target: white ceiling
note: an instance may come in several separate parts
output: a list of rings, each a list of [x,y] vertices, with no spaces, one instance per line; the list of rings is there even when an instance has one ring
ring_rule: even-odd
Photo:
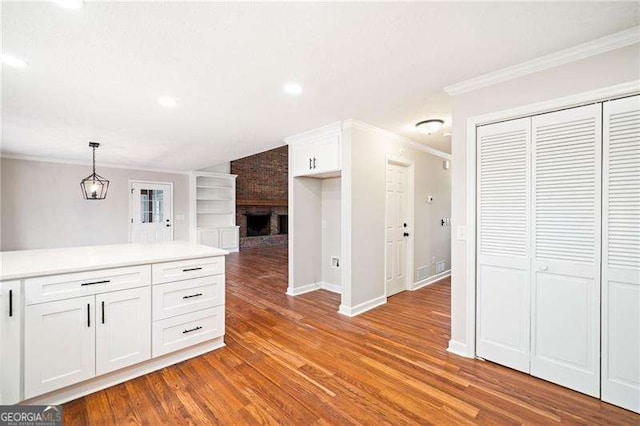
[[[97,161],[157,169],[194,170],[281,145],[283,137],[352,117],[448,152],[451,142],[440,134],[429,137],[417,134],[412,124],[425,118],[444,118],[450,126],[450,102],[442,87],[631,27],[639,23],[639,3],[408,3],[402,4],[326,3],[86,3],[83,9],[70,10],[46,3],[4,3],[2,13],[3,51],[27,59],[28,69],[2,68],[2,153],[76,160],[89,160],[88,140],[102,142]],[[282,93],[282,85],[292,80],[303,85],[303,95],[293,98]],[[178,106],[169,110],[156,104],[157,96],[175,96]]]

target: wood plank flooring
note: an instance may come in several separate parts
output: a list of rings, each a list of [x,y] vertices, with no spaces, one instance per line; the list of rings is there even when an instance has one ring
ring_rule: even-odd
[[[414,292],[405,292],[390,298],[388,304],[355,318],[338,315],[339,295],[319,291],[296,297],[286,297],[287,272],[286,249],[260,249],[229,255],[227,262],[227,331],[225,348],[87,396],[64,405],[64,424],[292,424],[296,425],[401,424],[640,424],[640,416],[592,398],[491,363],[461,358],[446,352],[450,320],[450,282],[445,280]]]

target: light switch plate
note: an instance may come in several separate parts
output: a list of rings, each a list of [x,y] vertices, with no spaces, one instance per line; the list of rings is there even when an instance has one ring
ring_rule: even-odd
[[[466,240],[466,226],[462,225],[458,225],[456,228],[456,238],[459,240]]]

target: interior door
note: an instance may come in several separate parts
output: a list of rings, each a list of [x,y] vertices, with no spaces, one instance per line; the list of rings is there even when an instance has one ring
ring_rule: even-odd
[[[388,162],[386,174],[386,219],[385,242],[385,253],[386,295],[391,296],[406,289],[407,240],[410,236],[408,226],[407,167]]]
[[[134,243],[154,243],[165,242],[173,240],[173,197],[171,184],[147,182],[132,181],[130,190],[131,198],[130,206],[131,214],[131,230],[130,241]]]
[[[25,348],[24,371],[24,390],[26,399],[89,379],[95,376],[95,296],[86,296],[67,300],[50,302],[27,306],[25,310]]]
[[[530,352],[530,146],[530,131],[531,117],[479,127],[477,133],[477,215],[478,221],[477,248],[477,354],[481,357],[524,372],[529,372]]]
[[[603,201],[602,320],[602,399],[640,413],[640,95],[604,103],[603,120]]]
[[[146,287],[119,291],[103,294],[96,296],[96,370],[98,375],[103,374],[141,362],[150,359],[151,353],[151,287]]]
[[[532,117],[533,182],[532,209],[534,216],[533,223],[532,338],[531,374],[596,397],[600,394],[600,278],[601,210],[601,104],[596,104]]]

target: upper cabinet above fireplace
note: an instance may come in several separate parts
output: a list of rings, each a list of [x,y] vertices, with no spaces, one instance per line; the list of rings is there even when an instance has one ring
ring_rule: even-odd
[[[339,176],[341,169],[341,126],[332,125],[310,132],[287,139],[287,143],[292,147],[293,160],[292,168],[294,176],[327,177]]]

